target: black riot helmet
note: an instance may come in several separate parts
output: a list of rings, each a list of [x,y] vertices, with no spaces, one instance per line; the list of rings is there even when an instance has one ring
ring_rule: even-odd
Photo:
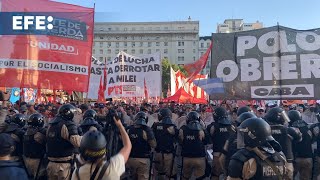
[[[44,119],[43,115],[36,113],[37,114],[32,114],[29,118],[27,122],[27,125],[35,127],[43,127],[44,123]]]
[[[25,115],[21,114],[17,114],[13,115],[10,122],[18,125],[21,127],[25,126],[26,121],[27,117]]]
[[[158,115],[158,119],[161,123],[166,124],[175,124],[172,121],[172,111],[170,109],[166,108],[161,108],[159,111]]]
[[[72,120],[76,111],[76,109],[73,105],[69,104],[65,104],[61,106],[58,111],[59,116],[66,120]]]
[[[91,162],[95,162],[99,159],[103,157],[106,153],[106,145],[107,143],[105,137],[101,132],[94,130],[93,131],[89,131],[84,134],[81,140],[80,147],[80,153],[84,160],[87,161]]]
[[[256,115],[250,112],[245,112],[243,113],[238,117],[236,121],[238,125],[238,126],[244,121],[247,119],[252,118],[257,118]]]
[[[288,116],[291,122],[296,122],[294,121],[302,120],[302,117],[300,112],[296,110],[291,110],[288,112]]]
[[[192,111],[187,114],[186,124],[187,122],[187,127],[192,130],[201,130],[200,120],[200,116],[199,113],[196,112],[196,111]]]
[[[88,117],[84,119],[84,120],[80,125],[80,127],[85,126],[93,126],[98,124],[98,123],[95,119],[91,117]]]
[[[200,122],[200,117],[199,113],[195,111],[192,111],[188,113],[186,119],[186,123],[188,124],[193,121],[197,121]]]
[[[137,113],[135,117],[135,124],[140,125],[147,125],[148,121],[148,117],[146,113],[142,111],[141,111]]]
[[[237,112],[237,116],[239,117],[242,113],[248,112],[252,112],[252,109],[251,108],[247,106],[242,106],[244,107],[240,107]]]
[[[267,122],[260,118],[250,118],[241,123],[241,124],[238,129],[238,134],[237,138],[238,148],[241,148],[241,146],[249,147],[253,148],[256,147],[261,148],[268,152],[273,153],[274,153],[274,150],[279,151],[281,151],[281,147],[277,141],[273,138],[271,132],[271,128],[269,124]],[[243,143],[243,145],[239,144]]]
[[[97,115],[97,112],[95,110],[91,109],[87,110],[86,110],[83,116],[83,119],[90,118],[91,118],[95,119]]]
[[[228,112],[222,107],[218,107],[214,109],[213,115],[214,121],[220,123],[220,124],[224,124],[226,125],[231,124],[231,122],[228,118]]]
[[[264,118],[270,123],[275,124],[284,124],[287,120],[287,122],[291,122],[290,121],[288,117],[284,110],[278,107],[277,107],[270,109],[267,113]]]

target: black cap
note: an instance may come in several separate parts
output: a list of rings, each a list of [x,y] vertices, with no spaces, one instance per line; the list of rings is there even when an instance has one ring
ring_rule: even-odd
[[[100,108],[104,108],[105,106],[105,104],[101,103],[99,103],[98,107]]]
[[[89,109],[88,105],[86,104],[81,104],[79,108],[82,110],[83,110],[83,112]]]
[[[0,136],[0,156],[4,156],[9,155],[13,152],[15,147],[14,146],[14,141],[11,136],[5,133],[1,133]]]

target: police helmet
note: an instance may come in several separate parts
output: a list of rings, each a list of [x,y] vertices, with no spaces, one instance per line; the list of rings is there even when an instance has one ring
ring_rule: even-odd
[[[27,125],[35,127],[43,127],[44,123],[44,119],[43,115],[36,113],[37,114],[32,114],[29,118],[27,122]]]
[[[226,118],[228,115],[227,110],[222,107],[218,107],[214,109],[213,116],[214,120],[218,120],[224,118]]]
[[[193,121],[197,121],[200,122],[200,117],[199,113],[195,111],[192,111],[188,113],[187,116],[186,123],[188,124]]]
[[[290,120],[290,121],[294,122],[302,119],[301,113],[299,111],[295,110],[291,110],[288,112],[288,116]]]
[[[16,114],[14,115],[13,115],[11,119],[11,123],[14,123],[20,126],[21,127],[25,126],[26,120],[26,116],[22,114]]]
[[[140,125],[147,125],[148,121],[148,117],[146,113],[142,111],[141,111],[137,113],[135,117],[135,124]]]
[[[103,157],[106,153],[106,145],[107,143],[105,137],[101,132],[94,130],[93,131],[89,131],[84,134],[81,140],[80,147],[80,153],[84,160],[87,161],[94,162]]]
[[[84,120],[80,125],[80,127],[85,126],[93,126],[98,124],[98,123],[94,118],[90,117],[86,118]]]
[[[237,121],[238,125],[239,125],[244,121],[247,119],[252,118],[257,118],[256,115],[250,112],[245,112],[243,113],[238,117],[236,121]]]
[[[250,118],[242,122],[238,129],[239,134],[237,134],[242,136],[238,136],[239,140],[239,141],[243,140],[245,146],[252,147],[250,148],[259,147],[263,147],[270,142],[275,141],[271,133],[271,128],[269,124],[262,119],[260,118]]]
[[[247,112],[252,112],[252,109],[251,108],[247,106],[242,106],[244,107],[240,107],[237,112],[237,113],[238,118],[242,113]]]
[[[72,120],[76,111],[76,109],[73,105],[69,104],[65,104],[63,105],[59,108],[58,113],[60,116],[66,120]]]
[[[168,118],[171,119],[172,117],[172,113],[170,109],[168,108],[161,108],[159,111],[158,116],[158,120],[161,121]]]
[[[284,110],[278,107],[277,107],[270,109],[267,113],[264,118],[270,123],[275,124],[284,124],[287,120],[288,122],[290,121]]]
[[[91,109],[87,110],[86,110],[83,116],[83,119],[90,118],[91,118],[95,119],[97,115],[97,112],[95,110]]]

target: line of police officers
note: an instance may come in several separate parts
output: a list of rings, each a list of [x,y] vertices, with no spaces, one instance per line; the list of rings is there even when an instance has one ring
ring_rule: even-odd
[[[264,119],[257,118],[248,107],[239,108],[237,121],[233,123],[229,120],[227,111],[221,107],[217,107],[213,113],[214,122],[205,128],[200,122],[200,116],[196,111],[188,112],[185,125],[178,129],[172,119],[172,112],[166,108],[160,109],[158,115],[159,122],[154,123],[151,127],[147,126],[148,118],[146,113],[140,111],[135,117],[135,124],[126,129],[132,143],[132,149],[127,165],[130,178],[142,180],[151,178],[152,170],[155,169],[157,179],[177,179],[179,175],[181,179],[189,179],[193,177],[200,180],[210,176],[214,180],[218,179],[222,174],[229,179],[292,179],[296,172],[300,174],[300,179],[311,179],[313,161],[312,142],[316,141],[320,145],[319,131],[320,123],[310,126],[302,120],[299,112],[294,110],[288,112],[288,117],[281,108],[274,108],[268,111]],[[4,124],[0,124],[0,133],[8,133],[15,141],[16,147],[12,155],[14,159],[24,162],[30,177],[41,179],[69,179],[76,163],[81,167],[81,158],[76,158],[81,139],[81,135],[90,130],[104,131],[104,127],[95,120],[96,112],[88,109],[84,114],[84,120],[79,127],[72,121],[76,108],[68,103],[60,107],[57,117],[49,123],[48,127],[44,127],[43,115],[33,114],[27,120],[23,114],[17,114]],[[207,150],[212,143],[212,166],[208,165]],[[315,153],[319,161],[320,149]],[[181,173],[179,174],[177,164],[180,164]],[[181,145],[180,153],[178,153],[178,145]],[[178,154],[182,156],[178,163]],[[25,128],[25,121],[27,121],[27,128]]]

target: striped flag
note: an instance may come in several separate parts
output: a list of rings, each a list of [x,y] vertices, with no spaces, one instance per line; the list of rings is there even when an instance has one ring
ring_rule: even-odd
[[[149,100],[147,99],[149,98],[148,91],[146,83],[146,79],[144,77],[144,91],[145,99]]]
[[[193,81],[195,85],[200,87],[201,88],[209,95],[221,93],[224,93],[224,87],[222,78],[210,78],[212,79],[207,79],[195,80]]]

